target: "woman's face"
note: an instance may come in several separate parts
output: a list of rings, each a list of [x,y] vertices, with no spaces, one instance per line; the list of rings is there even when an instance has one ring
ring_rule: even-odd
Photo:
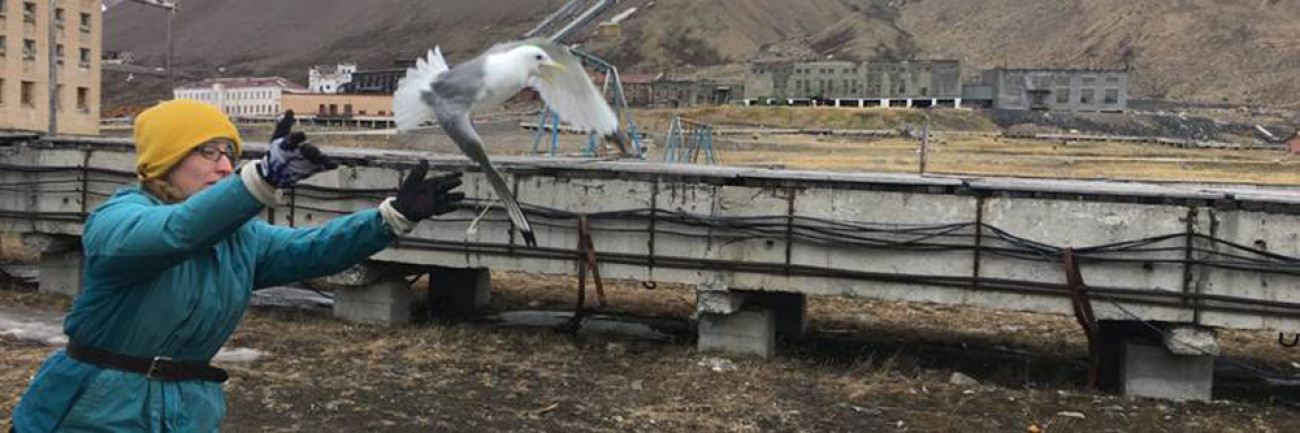
[[[167,175],[167,182],[187,198],[222,180],[233,173],[234,144],[231,140],[223,139],[216,139],[198,146]]]

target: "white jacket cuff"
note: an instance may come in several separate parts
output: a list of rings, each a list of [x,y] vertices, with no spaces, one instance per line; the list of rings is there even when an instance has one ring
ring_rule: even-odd
[[[279,204],[282,194],[263,179],[259,173],[257,167],[263,162],[259,161],[254,161],[244,165],[241,169],[240,176],[248,191],[260,202],[264,205],[270,207],[274,207]]]
[[[417,222],[412,222],[407,219],[391,205],[396,198],[388,198],[380,204],[379,208],[380,214],[393,231],[395,235],[403,235],[409,233],[417,226]]]

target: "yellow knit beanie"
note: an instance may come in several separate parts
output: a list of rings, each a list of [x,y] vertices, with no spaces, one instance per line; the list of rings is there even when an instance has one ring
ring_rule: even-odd
[[[135,118],[134,134],[137,157],[136,170],[141,180],[158,179],[165,175],[195,148],[204,143],[217,138],[225,138],[233,141],[236,161],[241,151],[241,138],[234,124],[217,107],[200,101],[185,99],[177,99],[161,103],[144,111]]]

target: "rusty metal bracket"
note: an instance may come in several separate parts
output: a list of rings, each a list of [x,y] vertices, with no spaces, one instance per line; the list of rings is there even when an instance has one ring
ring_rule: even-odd
[[[1099,390],[1099,374],[1101,366],[1101,356],[1099,331],[1086,286],[1083,281],[1079,267],[1075,259],[1073,248],[1064,248],[1063,253],[1063,262],[1075,316],[1083,330],[1088,341],[1089,355],[1089,363],[1087,373],[1087,387],[1091,390]]]
[[[1278,337],[1278,344],[1284,347],[1289,348],[1294,348],[1300,345],[1300,334],[1296,334],[1293,338],[1288,341],[1285,337],[1285,333],[1279,332]]]
[[[589,312],[586,306],[586,283],[588,271],[590,271],[595,288],[599,307],[604,308],[607,303],[594,245],[591,239],[590,223],[586,214],[578,215],[578,243],[577,247],[578,283],[578,296],[573,318],[563,328],[570,332],[576,332],[581,325],[582,320]]]

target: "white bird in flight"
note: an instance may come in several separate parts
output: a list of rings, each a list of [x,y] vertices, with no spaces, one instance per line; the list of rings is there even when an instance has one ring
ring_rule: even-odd
[[[613,140],[624,156],[629,156],[626,146],[627,138],[618,131],[618,118],[590,79],[577,56],[569,49],[544,39],[534,39],[496,45],[472,60],[450,69],[438,46],[430,50],[426,58],[419,59],[400,82],[394,96],[393,110],[399,132],[413,130],[429,119],[435,120],[464,153],[481,167],[497,195],[503,202],[511,220],[529,246],[536,246],[535,236],[509,186],[492,165],[471,120],[471,113],[496,107],[526,88],[536,89],[548,105],[565,121],[578,129],[595,132]]]

